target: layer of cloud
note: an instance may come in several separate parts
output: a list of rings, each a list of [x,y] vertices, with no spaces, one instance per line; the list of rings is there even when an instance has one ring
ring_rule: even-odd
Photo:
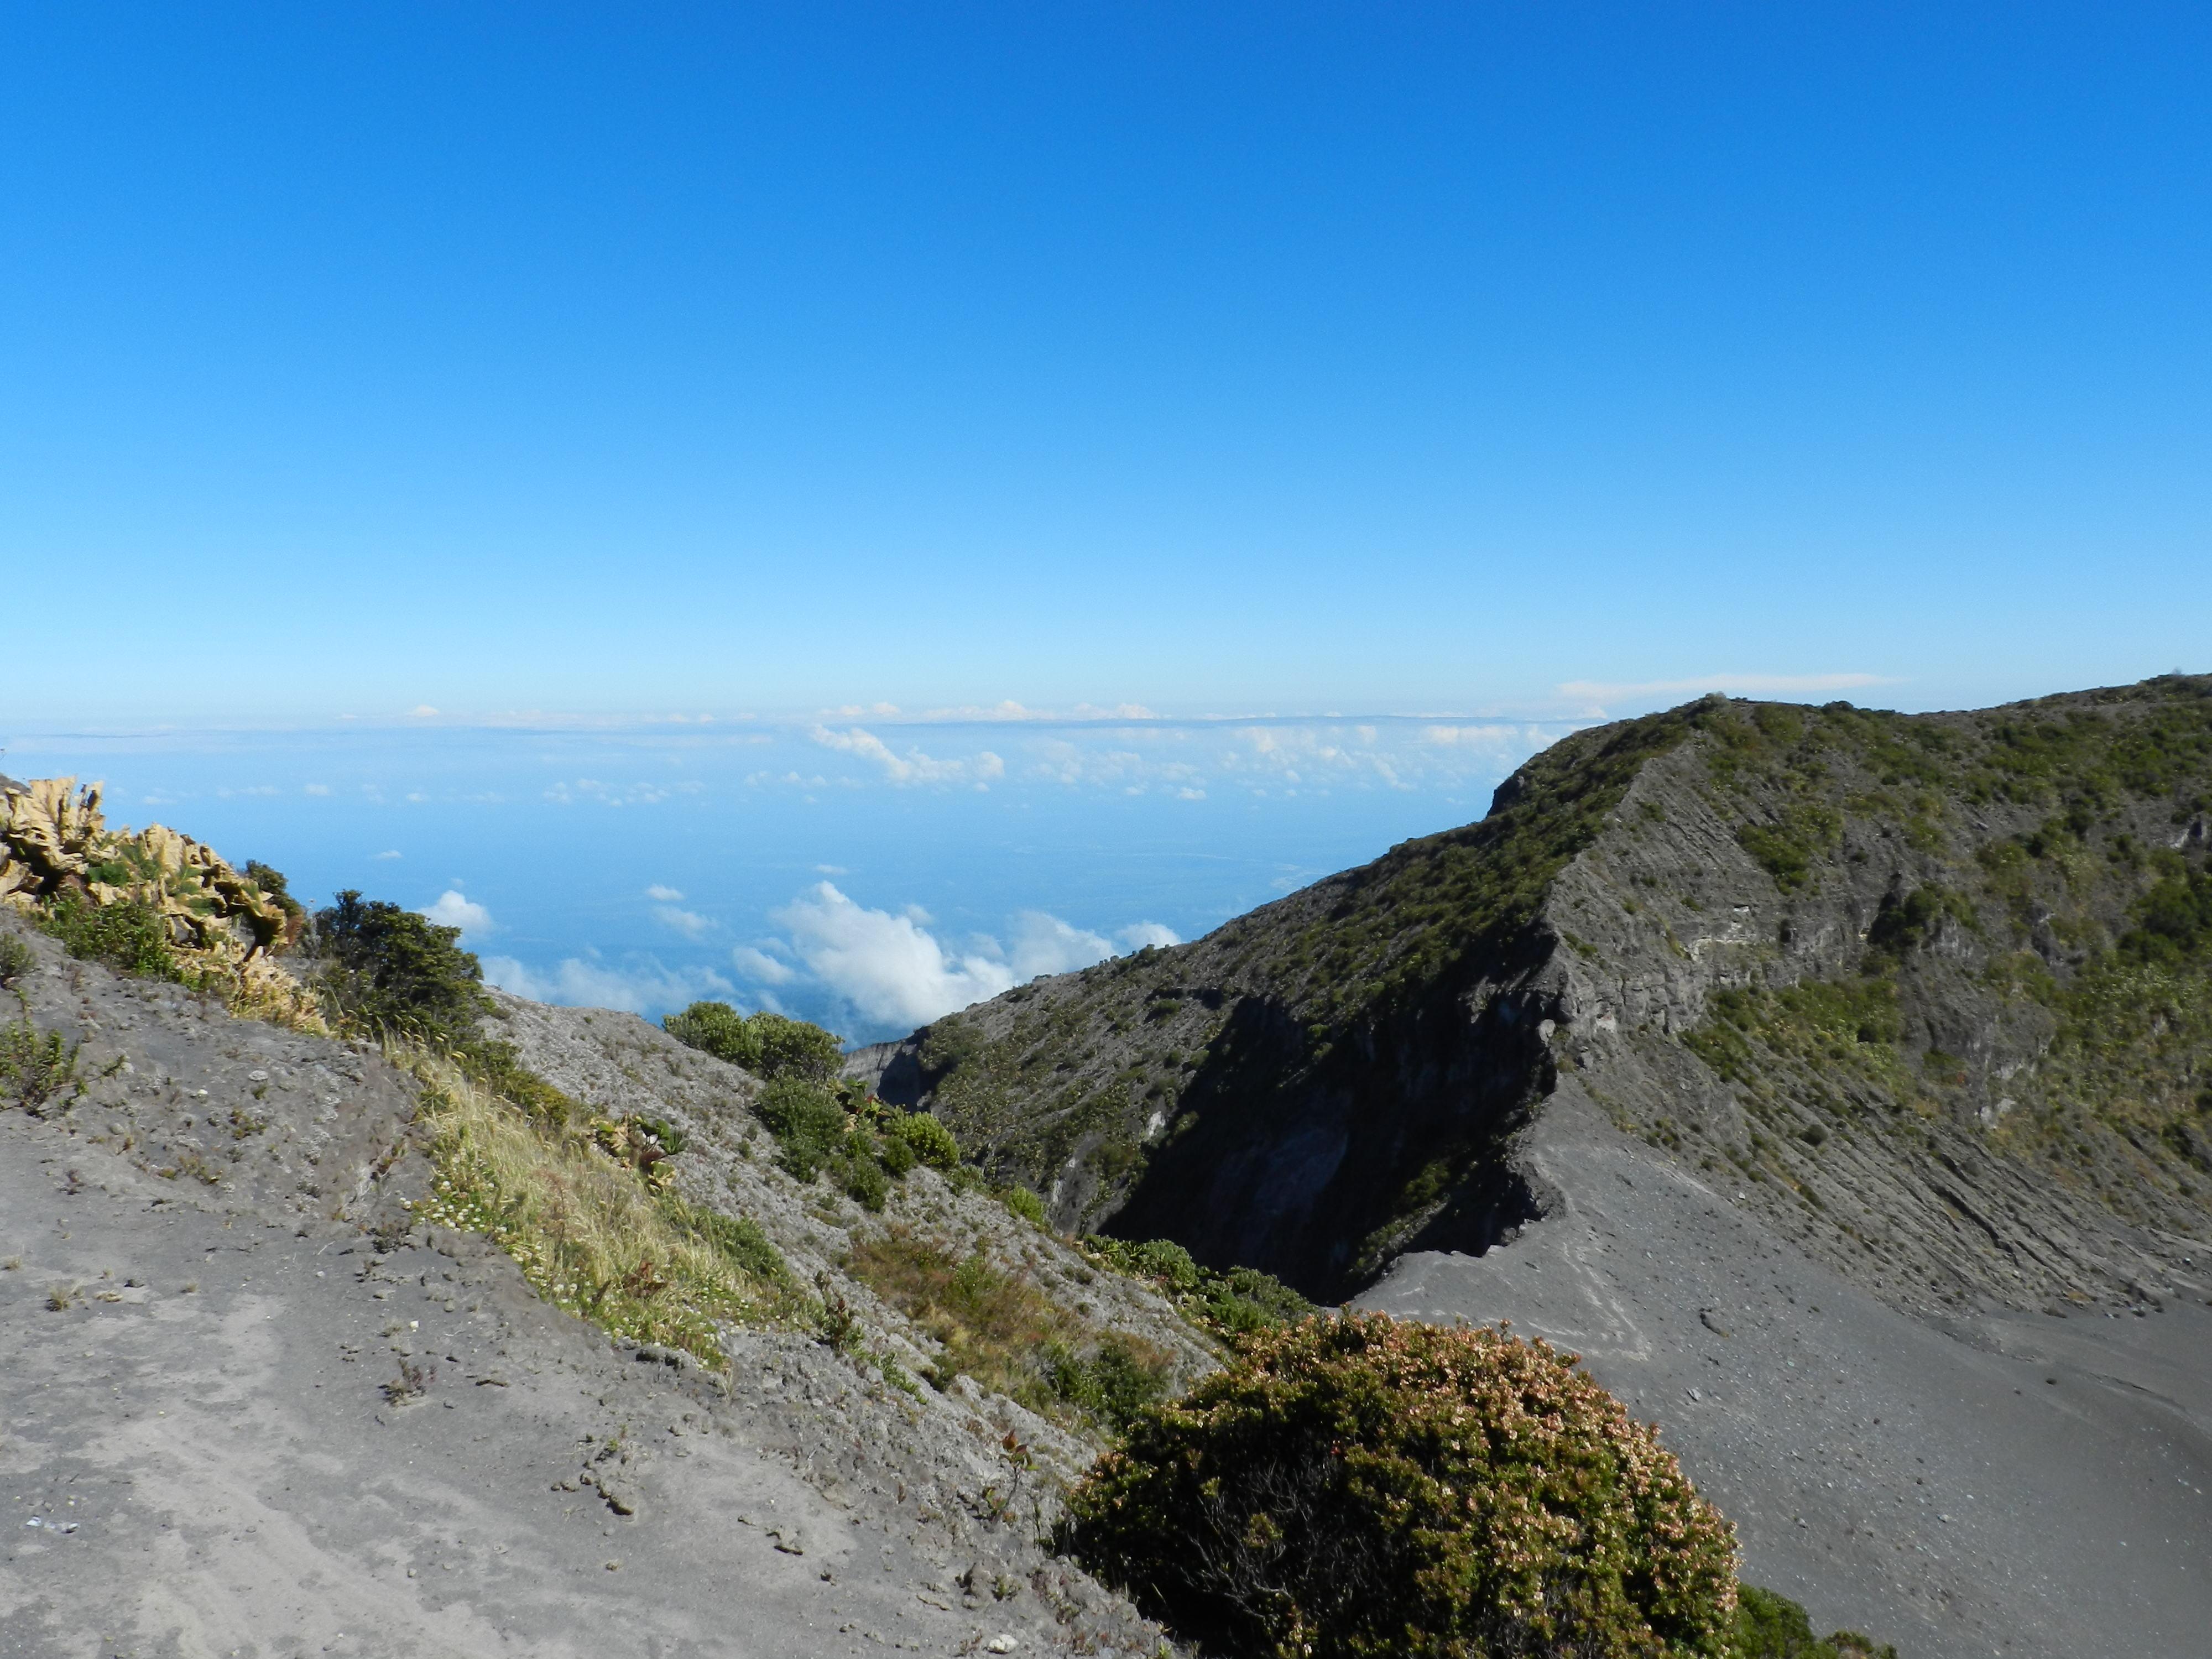
[[[1004,760],[993,751],[984,750],[965,758],[939,759],[911,748],[903,756],[895,752],[881,739],[857,725],[843,732],[817,725],[809,733],[815,743],[839,752],[849,754],[878,766],[886,780],[896,785],[984,784],[1005,775]]]
[[[653,960],[622,968],[575,957],[564,959],[550,970],[534,969],[512,957],[495,956],[483,958],[483,976],[488,982],[527,1000],[561,1006],[597,1007],[646,1014],[681,1007],[699,998],[729,995],[735,988],[729,980],[708,969],[671,969]]]
[[[1800,694],[1840,690],[1898,683],[1894,678],[1863,672],[1841,672],[1795,675],[1723,673],[1698,678],[1635,683],[1568,682],[1557,688],[1562,696],[1606,702],[1655,696],[1693,696],[1711,691],[1750,694]]]
[[[469,899],[459,890],[449,889],[421,913],[439,925],[460,928],[465,937],[471,934],[481,935],[494,931],[495,924],[488,908]]]
[[[653,914],[661,924],[693,939],[700,939],[714,929],[716,924],[708,918],[697,913],[671,905],[655,907]]]
[[[928,912],[915,905],[897,913],[862,906],[826,880],[807,890],[772,917],[787,937],[733,950],[732,962],[749,983],[775,988],[811,981],[873,1027],[907,1030],[1036,977],[1079,969],[1123,951],[1181,942],[1173,931],[1157,922],[1138,922],[1109,936],[1079,927],[1043,911],[1024,911],[1013,917],[1005,942],[983,935],[954,945],[940,937]]]
[[[787,963],[758,948],[742,945],[732,950],[732,960],[740,974],[753,983],[776,986],[788,983],[798,977],[797,971]]]
[[[811,974],[872,1022],[910,1028],[1008,989],[1015,981],[1006,963],[984,953],[955,954],[910,917],[860,906],[828,881],[817,884],[774,915],[774,920],[789,933],[793,952]]]
[[[681,890],[659,884],[653,884],[645,890],[647,896],[659,902],[667,903],[681,902],[684,896]]]
[[[1101,934],[1078,928],[1047,912],[1023,912],[1015,918],[1008,963],[1014,982],[1024,982],[1039,975],[1068,972],[1091,965],[1115,954],[1113,945]]]

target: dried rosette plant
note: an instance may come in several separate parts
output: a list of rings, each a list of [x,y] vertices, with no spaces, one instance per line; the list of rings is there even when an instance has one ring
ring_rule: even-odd
[[[1737,1600],[1732,1526],[1698,1496],[1674,1457],[1566,1352],[1492,1328],[1441,1328],[1377,1314],[1312,1320],[1251,1340],[1235,1364],[1176,1401],[1147,1409],[1072,1496],[1062,1546],[1184,1637],[1215,1651],[1313,1659],[1537,1655],[1601,1659],[1725,1653]]]

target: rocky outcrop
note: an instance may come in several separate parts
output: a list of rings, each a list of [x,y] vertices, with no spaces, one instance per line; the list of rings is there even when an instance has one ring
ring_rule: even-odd
[[[301,987],[275,959],[296,933],[295,916],[206,846],[158,823],[137,832],[107,828],[100,809],[101,787],[68,777],[21,782],[0,777],[0,901],[28,915],[70,899],[99,908],[124,904],[144,905],[160,916],[170,945],[194,976],[214,979],[244,1000],[311,1023],[319,1013],[313,993]]]

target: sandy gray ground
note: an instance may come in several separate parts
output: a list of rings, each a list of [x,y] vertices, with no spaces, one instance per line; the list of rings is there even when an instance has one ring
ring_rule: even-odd
[[[749,1444],[746,1424],[705,1380],[637,1363],[530,1297],[509,1263],[441,1235],[459,1257],[404,1244],[386,1256],[350,1229],[296,1229],[166,1202],[162,1184],[14,1115],[0,1119],[0,1248],[20,1264],[0,1273],[0,1368],[7,1397],[0,1487],[0,1655],[577,1654],[771,1656],[970,1650],[1004,1631],[1046,1651],[1033,1588],[1019,1587],[1027,1608],[969,1607],[946,1562],[917,1556],[900,1527],[831,1504],[780,1458]],[[418,1401],[394,1407],[382,1395],[404,1358],[436,1374]],[[588,1469],[636,1511],[619,1516],[580,1476]],[[83,1286],[76,1306],[49,1310],[50,1291]]]
[[[2203,1659],[2212,1639],[2212,1309],[2172,1301],[2160,1310],[1983,1316],[1941,1332],[1891,1310],[1812,1262],[1717,1189],[1619,1133],[1571,1084],[1553,1097],[1529,1139],[1528,1159],[1562,1195],[1548,1217],[1486,1256],[1409,1255],[1363,1302],[1403,1316],[1512,1323],[1584,1355],[1591,1372],[1661,1430],[1698,1486],[1738,1522],[1749,1577],[1804,1601],[1821,1630],[1856,1626],[1913,1658],[2126,1654],[2148,1659]]]
[[[88,1094],[46,1120],[0,1109],[0,1657],[105,1659],[109,1656],[714,1655],[776,1659],[883,1651],[1152,1654],[1158,1632],[1074,1569],[1044,1554],[1005,1465],[995,1399],[912,1401],[800,1330],[733,1332],[730,1378],[606,1339],[537,1299],[512,1262],[478,1239],[415,1228],[400,1199],[421,1196],[428,1173],[404,1137],[412,1085],[372,1053],[243,1020],[176,990],[72,963],[38,938],[39,966],[20,984],[34,1024],[80,1039]],[[401,1402],[386,1396],[410,1366],[422,1387]],[[968,1477],[996,1469],[1000,1492]]]

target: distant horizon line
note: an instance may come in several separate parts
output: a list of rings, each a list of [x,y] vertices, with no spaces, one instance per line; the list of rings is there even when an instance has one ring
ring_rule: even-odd
[[[1085,729],[1490,723],[1508,726],[1571,726],[1635,716],[1632,706],[1665,696],[1668,706],[1706,694],[1801,696],[1906,684],[1902,677],[1853,674],[1795,676],[1721,675],[1634,684],[1565,683],[1556,698],[1453,708],[1164,714],[1138,703],[1104,708],[1082,703],[1066,712],[1005,702],[994,706],[910,710],[890,703],[852,704],[803,711],[595,714],[532,710],[450,714],[426,704],[404,711],[363,715],[346,713],[289,719],[238,716],[26,722],[15,732],[27,738],[89,740],[166,735],[377,732],[536,732],[551,734],[647,731],[665,734],[811,730],[836,724],[921,729]]]

